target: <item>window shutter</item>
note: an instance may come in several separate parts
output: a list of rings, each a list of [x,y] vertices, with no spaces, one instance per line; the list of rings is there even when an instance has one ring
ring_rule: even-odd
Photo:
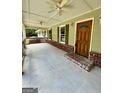
[[[59,42],[59,27],[57,27],[57,42]]]
[[[69,24],[67,24],[66,27],[66,37],[65,44],[68,44],[69,36]]]
[[[50,30],[51,32],[51,41],[52,39],[52,29]]]
[[[51,29],[47,32],[49,32],[49,39],[53,40],[52,39],[52,29]]]

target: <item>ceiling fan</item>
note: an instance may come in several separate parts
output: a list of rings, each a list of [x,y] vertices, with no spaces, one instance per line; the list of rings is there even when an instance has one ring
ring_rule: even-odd
[[[56,12],[55,16],[56,15],[58,14],[59,16],[62,15],[62,11],[63,12],[65,8],[72,8],[72,5],[70,3],[72,2],[69,2],[73,0],[50,0],[46,2],[50,5],[51,10],[47,11],[49,12],[47,13]]]

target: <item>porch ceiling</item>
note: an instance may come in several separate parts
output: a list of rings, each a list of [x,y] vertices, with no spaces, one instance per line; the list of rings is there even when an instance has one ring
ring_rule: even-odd
[[[53,25],[64,21],[65,20],[70,19],[77,16],[89,11],[91,11],[95,9],[100,7],[101,5],[101,1],[99,0],[69,0],[67,4],[71,5],[71,7],[69,8],[62,8],[63,12],[62,10],[62,15],[59,15],[55,13],[58,11],[54,11],[50,13],[47,12],[51,10],[51,7],[49,3],[52,3],[53,4],[52,1],[61,1],[59,0],[22,0],[22,11],[23,23],[28,26],[43,27],[43,28],[52,26]],[[42,22],[42,25],[39,23]],[[51,6],[53,7],[55,5]]]

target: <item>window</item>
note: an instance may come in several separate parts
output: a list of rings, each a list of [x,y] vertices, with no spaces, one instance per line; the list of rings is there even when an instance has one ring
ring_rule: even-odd
[[[60,43],[61,43],[65,44],[66,36],[66,30],[65,26],[63,27],[61,27],[60,30]]]
[[[68,44],[68,38],[69,28],[69,24],[67,25],[63,25],[59,27],[58,28],[58,42],[64,44]]]
[[[48,37],[51,41],[52,39],[52,29],[48,30]]]

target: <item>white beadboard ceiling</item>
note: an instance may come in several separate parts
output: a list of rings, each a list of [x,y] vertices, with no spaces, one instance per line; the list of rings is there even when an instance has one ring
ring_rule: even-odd
[[[65,20],[67,20],[75,17],[76,16],[80,15],[86,12],[91,11],[97,8],[101,7],[101,1],[99,0],[69,0],[69,3],[67,3],[73,7],[67,8],[62,8],[63,10],[62,15],[55,15],[56,13],[56,11],[49,13],[47,12],[51,10],[49,2],[52,2],[52,0],[22,0],[22,19],[24,24],[28,26],[43,27],[49,27],[53,25],[64,21]],[[42,22],[42,25],[39,23]],[[58,1],[60,0],[55,0]]]

